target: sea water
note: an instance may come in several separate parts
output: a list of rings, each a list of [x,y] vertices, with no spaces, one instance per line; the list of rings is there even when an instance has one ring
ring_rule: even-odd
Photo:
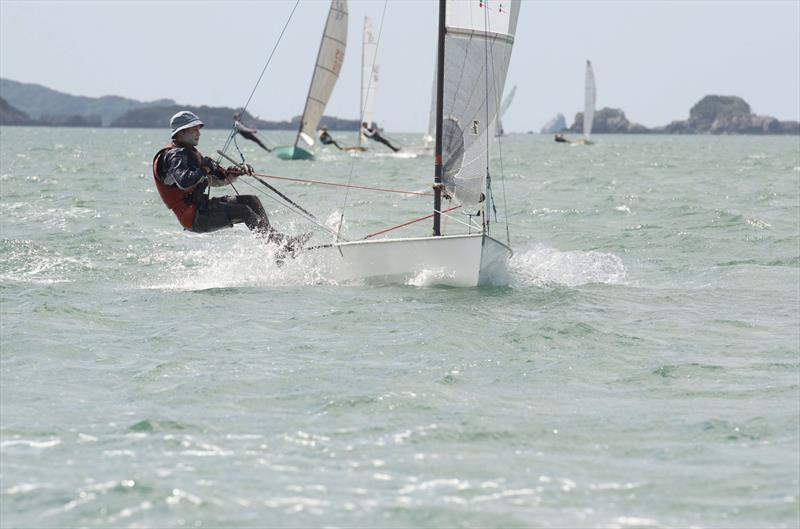
[[[800,521],[800,145],[799,137],[596,136],[594,146],[557,145],[550,136],[510,135],[493,144],[492,177],[497,214],[491,232],[514,248],[508,287],[452,288],[439,286],[435,272],[408,279],[407,284],[336,283],[300,260],[275,265],[274,249],[253,239],[244,226],[205,235],[185,233],[154,191],[151,157],[168,140],[166,131],[35,128],[0,129],[0,527],[797,527]],[[417,147],[419,134],[392,136],[405,149],[396,157],[376,144],[364,155],[318,149],[316,162],[281,162],[245,140],[237,140],[245,159],[261,173],[407,191],[430,191],[433,156]],[[273,185],[334,229],[344,214],[343,236],[354,239],[431,213],[431,198],[270,180]],[[314,227],[273,200],[256,181],[240,179],[237,192],[261,195],[273,225],[290,234]],[[199,149],[210,155],[225,143],[225,131],[203,131]],[[428,220],[391,233],[398,236],[428,235]],[[291,141],[292,133],[260,133],[273,145]],[[312,242],[327,243],[333,236],[318,229]],[[448,231],[461,230],[457,220],[448,220]]]

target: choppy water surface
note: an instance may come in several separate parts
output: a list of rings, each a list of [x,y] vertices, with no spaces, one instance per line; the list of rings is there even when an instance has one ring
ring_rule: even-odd
[[[5,128],[0,131],[0,286],[2,345],[0,360],[0,526],[13,527],[797,527],[800,519],[800,141],[795,137],[598,137],[594,147],[559,146],[548,137],[515,134],[503,140],[503,170],[493,171],[500,218],[495,232],[503,238],[506,211],[514,254],[508,288],[460,289],[437,287],[435,278],[417,277],[407,285],[332,283],[302,260],[275,267],[270,248],[256,243],[243,226],[209,235],[184,233],[156,195],[148,166],[166,137],[161,131]],[[316,162],[282,162],[242,144],[249,161],[264,173],[344,182],[352,169],[356,184],[417,191],[429,188],[431,156],[345,155],[325,150]],[[352,190],[347,199],[345,233],[354,238],[429,213],[429,199]],[[322,219],[336,220],[346,202],[341,189],[272,182]],[[308,227],[264,196],[273,224],[294,234]],[[224,143],[224,131],[207,131],[200,148],[210,153]],[[424,235],[431,227],[422,222],[397,234]],[[401,144],[413,144],[417,135],[398,135]],[[275,143],[288,140],[288,134],[265,135]],[[261,192],[242,183],[239,192]]]

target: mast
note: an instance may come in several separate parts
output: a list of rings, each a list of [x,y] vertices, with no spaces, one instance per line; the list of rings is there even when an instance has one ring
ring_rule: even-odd
[[[446,0],[439,0],[439,15],[437,61],[436,98],[436,127],[435,150],[435,159],[433,221],[433,236],[440,236],[441,208],[443,170],[442,161],[443,131],[442,132],[443,113],[444,71],[445,65],[444,61],[445,31]]]
[[[358,145],[360,148],[363,144],[364,136],[362,132],[361,123],[364,119],[364,73],[365,59],[366,33],[366,27],[368,18],[365,15],[364,20],[364,26],[362,32],[362,44],[361,67],[361,90],[359,102],[360,112],[359,121],[360,119],[359,125]]]

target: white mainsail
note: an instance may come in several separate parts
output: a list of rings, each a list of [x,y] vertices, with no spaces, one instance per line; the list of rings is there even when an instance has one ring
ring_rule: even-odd
[[[510,106],[514,98],[517,86],[515,85],[503,101],[498,114],[496,122],[496,130],[495,134],[498,136],[504,135],[504,129],[502,125],[502,118]]]
[[[348,15],[347,8],[347,0],[332,0],[321,42],[298,134],[294,144],[297,145],[301,139],[311,147],[314,143],[317,127],[339,75],[345,55],[347,36]]]
[[[361,102],[362,122],[366,122],[370,126],[373,121],[373,112],[379,84],[379,66],[377,62],[377,42],[371,20],[365,16],[364,21],[362,49],[361,95]],[[359,142],[363,142],[363,135],[360,135]]]
[[[596,100],[596,89],[594,75],[591,63],[588,59],[586,62],[585,83],[585,99],[583,119],[583,133],[586,140],[590,137],[593,124]]]
[[[463,205],[477,205],[482,199],[488,164],[488,137],[497,114],[503,91],[514,40],[521,0],[490,1],[486,0],[447,0],[446,15],[445,54],[442,133],[443,137],[442,157],[443,169],[443,182],[448,193]]]

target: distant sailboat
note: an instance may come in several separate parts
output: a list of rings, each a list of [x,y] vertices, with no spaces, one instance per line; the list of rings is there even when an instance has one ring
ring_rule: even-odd
[[[282,160],[308,160],[313,159],[313,154],[308,150],[300,146],[301,139],[309,148],[314,145],[318,125],[340,73],[346,50],[348,17],[347,6],[347,0],[332,0],[322,37],[314,70],[298,132],[293,145],[276,147],[273,151]]]
[[[495,136],[503,136],[505,133],[504,129],[502,125],[502,118],[510,106],[513,100],[516,90],[516,84],[511,90],[504,100],[502,104],[498,113],[496,129]]]
[[[432,88],[431,107],[430,106],[428,128],[423,138],[423,146],[424,150],[432,150],[434,146],[436,126],[436,81],[437,77],[435,69],[434,72],[434,80]]]
[[[371,20],[365,16],[364,21],[362,49],[361,101],[362,117],[362,122],[367,123],[370,127],[373,122],[373,117],[374,107],[379,85],[379,66],[377,60],[377,42]],[[366,137],[363,134],[359,134],[359,146],[363,146],[366,141]]]
[[[594,144],[590,139],[594,119],[596,100],[596,88],[593,70],[590,60],[586,60],[585,81],[584,107],[582,129],[584,138],[574,141],[565,138],[563,134],[555,134],[555,140],[558,143],[590,145]]]
[[[594,75],[591,63],[588,59],[586,62],[585,83],[585,95],[583,121],[583,143],[587,144],[591,144],[589,139],[591,135],[595,111],[596,97],[596,88]]]
[[[360,106],[361,120],[371,126],[373,121],[373,112],[379,84],[379,66],[377,62],[377,42],[371,20],[365,16],[364,21],[362,47],[361,86]],[[367,151],[365,146],[366,138],[360,128],[358,146],[344,147],[348,151]]]

